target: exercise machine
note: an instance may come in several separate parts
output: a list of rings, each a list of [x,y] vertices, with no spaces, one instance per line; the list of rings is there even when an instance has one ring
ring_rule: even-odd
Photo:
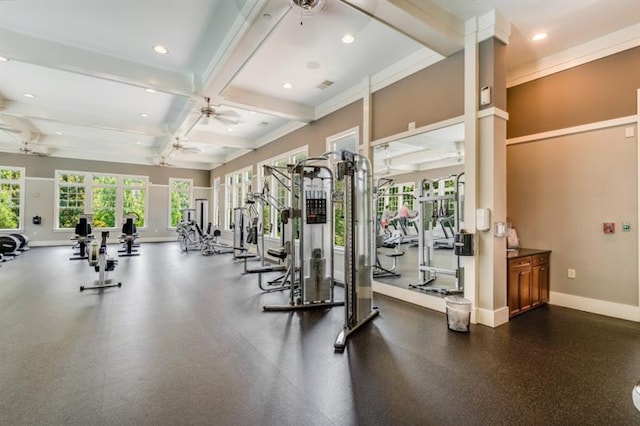
[[[123,283],[119,282],[115,283],[110,279],[106,279],[106,272],[114,270],[118,262],[116,259],[110,258],[107,255],[107,240],[109,236],[109,231],[103,231],[101,235],[101,243],[99,244],[94,239],[89,246],[88,261],[90,267],[94,267],[96,272],[98,272],[98,280],[95,281],[93,286],[80,286],[80,292],[87,290],[99,290],[112,287],[121,287]]]
[[[227,254],[234,253],[234,249],[231,245],[224,243],[219,240],[221,236],[221,232],[218,228],[212,229],[212,224],[209,222],[206,233],[203,234],[201,248],[201,255],[208,256],[214,254]]]
[[[343,197],[345,217],[344,243],[345,305],[345,322],[334,343],[334,349],[339,352],[344,351],[348,338],[361,327],[379,314],[379,310],[373,306],[373,296],[372,285],[375,253],[375,228],[374,223],[375,215],[373,199],[373,186],[371,165],[367,157],[346,151],[341,151],[340,160],[336,165],[336,178],[343,182]]]
[[[290,284],[288,304],[263,306],[264,311],[283,311],[324,308],[344,305],[344,301],[335,301],[334,292],[334,266],[333,243],[334,231],[332,201],[333,193],[333,173],[326,165],[317,165],[317,161],[326,161],[326,158],[311,157],[288,167],[291,185],[292,203],[291,207],[282,211],[283,222],[286,223],[288,240],[285,246]]]
[[[242,260],[245,265],[245,273],[247,269],[246,260],[255,258],[260,254],[254,254],[249,252],[249,244],[255,244],[257,236],[257,220],[258,215],[256,211],[253,202],[248,202],[244,207],[235,207],[233,211],[234,212],[233,235],[233,260]]]
[[[421,190],[418,200],[420,204],[420,216],[425,219],[420,222],[424,226],[422,232],[419,233],[419,241],[418,268],[420,280],[419,284],[412,284],[408,287],[425,292],[443,295],[459,294],[464,292],[464,270],[461,266],[459,255],[455,254],[456,268],[454,269],[437,267],[434,262],[434,252],[437,247],[455,247],[454,237],[460,232],[463,214],[464,192],[464,173],[434,180],[424,179],[420,182]],[[435,285],[439,275],[450,276],[454,278],[454,287],[439,286]],[[449,222],[449,236],[446,231],[445,221]],[[441,238],[440,229],[444,231],[445,238]]]
[[[138,252],[139,244],[135,242],[139,237],[135,223],[139,219],[137,214],[133,213],[124,216],[123,221],[122,232],[119,237],[119,241],[123,246],[118,252],[119,257],[139,256],[141,254]]]
[[[177,224],[176,231],[178,235],[177,240],[178,240],[181,251],[188,253],[190,251],[201,251],[201,237],[198,233],[194,217],[195,209],[182,209],[182,220]]]
[[[11,260],[16,257],[20,255],[20,249],[21,241],[16,237],[12,234],[8,235],[0,235],[0,259],[3,261],[7,260]]]
[[[88,258],[88,246],[94,239],[91,228],[92,218],[92,214],[83,214],[79,216],[79,220],[75,227],[75,236],[70,239],[75,242],[72,248],[75,252],[73,257],[69,258],[71,260],[83,260]]]
[[[399,250],[399,244],[394,245],[394,250],[390,252],[384,252],[385,257],[390,258],[392,262],[391,267],[385,267],[380,260],[380,248],[385,247],[389,247],[389,245],[385,244],[385,236],[380,234],[376,235],[376,260],[373,272],[373,277],[379,278],[388,277],[396,278],[401,277],[401,274],[396,272],[398,258],[404,256],[404,252]]]
[[[249,274],[258,274],[258,286],[264,292],[274,292],[290,289],[292,270],[291,266],[286,262],[290,252],[290,245],[287,241],[285,235],[286,231],[283,220],[288,220],[288,208],[269,192],[269,186],[265,183],[261,193],[257,193],[249,194],[249,199],[259,206],[257,218],[258,220],[256,228],[257,238],[257,252],[265,254],[260,256],[261,266],[250,268],[246,267],[244,273]],[[280,231],[281,242],[280,247],[271,247],[265,251],[264,232],[264,225],[262,222],[262,214],[258,214],[267,206],[274,207],[278,213],[278,224]],[[282,173],[281,179],[288,181],[288,177],[274,166],[264,165],[264,172],[265,176],[271,176],[274,174]],[[263,275],[268,273],[281,273],[280,276],[265,283],[263,279]],[[266,255],[276,259],[277,263],[273,263],[267,264]],[[286,190],[290,190],[290,186],[285,185]]]

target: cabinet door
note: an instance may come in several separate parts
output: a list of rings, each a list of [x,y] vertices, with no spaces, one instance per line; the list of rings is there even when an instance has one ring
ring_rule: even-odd
[[[509,272],[507,294],[508,300],[509,316],[511,317],[531,308],[531,262],[529,257],[513,259],[508,262],[508,272]]]
[[[549,302],[549,253],[545,254],[537,255],[532,257],[532,306],[534,307],[541,304]]]
[[[522,312],[532,308],[532,303],[531,286],[531,282],[532,272],[530,266],[525,268],[524,267],[520,268],[518,276],[519,278],[520,300],[520,311]]]
[[[539,278],[540,297],[541,303],[545,303],[549,302],[549,298],[550,286],[549,282],[550,280],[550,270],[549,263],[540,266],[539,274]]]

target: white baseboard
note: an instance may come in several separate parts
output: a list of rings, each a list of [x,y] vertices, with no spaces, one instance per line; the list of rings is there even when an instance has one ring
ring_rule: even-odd
[[[440,312],[446,312],[446,305],[443,298],[429,295],[415,291],[394,286],[374,281],[372,287],[374,292],[424,307]]]
[[[640,322],[640,306],[628,305],[600,300],[587,298],[573,295],[555,292],[550,292],[550,304],[602,315],[636,322]]]
[[[476,323],[488,326],[494,328],[504,324],[509,321],[509,311],[507,306],[495,310],[491,310],[480,308],[475,308],[474,310]]]

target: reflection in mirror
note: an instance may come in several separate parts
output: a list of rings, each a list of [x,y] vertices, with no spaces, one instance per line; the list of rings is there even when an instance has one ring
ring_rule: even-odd
[[[373,279],[382,283],[440,296],[461,292],[463,285],[462,279],[457,272],[459,268],[458,258],[454,253],[454,234],[463,227],[462,219],[464,184],[464,123],[414,135],[375,146],[373,155],[374,161],[374,179],[376,183],[376,204],[378,221],[378,234],[376,244],[376,266]]]

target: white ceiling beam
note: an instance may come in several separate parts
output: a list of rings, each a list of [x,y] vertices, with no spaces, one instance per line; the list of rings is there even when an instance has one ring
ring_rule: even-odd
[[[389,26],[422,44],[433,51],[446,57],[464,48],[464,22],[448,11],[430,0],[380,0],[376,1],[366,0],[340,0],[345,4]]]
[[[235,31],[229,31],[230,37],[225,42],[228,47],[219,57],[215,57],[207,70],[203,84],[205,88],[205,93],[213,98],[215,104],[220,103],[219,99],[229,84],[242,69],[281,21],[291,7],[287,0],[259,0],[253,3],[248,3],[246,9],[240,14],[234,26]]]
[[[255,149],[255,144],[252,140],[226,135],[222,135],[200,130],[195,130],[190,132],[187,139],[188,141],[198,143],[210,145],[244,149],[252,150]]]
[[[246,18],[242,13],[232,35],[228,41],[228,48],[221,57],[217,58],[207,71],[207,78],[204,83],[205,93],[211,97],[214,104],[218,104],[251,110],[283,118],[305,122],[312,122],[315,118],[315,109],[305,105],[265,96],[231,86],[231,83],[276,28],[291,9],[290,3],[286,0],[261,0],[250,6],[246,6],[251,9],[246,12]]]
[[[224,94],[222,103],[226,105],[246,109],[292,120],[304,122],[311,122],[315,120],[315,108],[305,105],[263,95],[235,87],[228,87]]]
[[[187,97],[191,97],[195,91],[193,74],[182,74],[166,70],[151,67],[111,56],[17,33],[0,29],[0,55],[13,60],[92,77],[140,87],[149,88],[164,92]]]
[[[112,119],[99,115],[82,112],[72,112],[59,109],[48,108],[44,109],[34,106],[14,101],[7,101],[7,106],[0,112],[6,121],[8,116],[20,118],[25,117],[32,119],[39,119],[54,122],[99,129],[108,130],[126,133],[145,135],[156,137],[164,137],[166,134],[163,128],[146,125],[142,125],[138,122],[128,121],[120,119]]]

